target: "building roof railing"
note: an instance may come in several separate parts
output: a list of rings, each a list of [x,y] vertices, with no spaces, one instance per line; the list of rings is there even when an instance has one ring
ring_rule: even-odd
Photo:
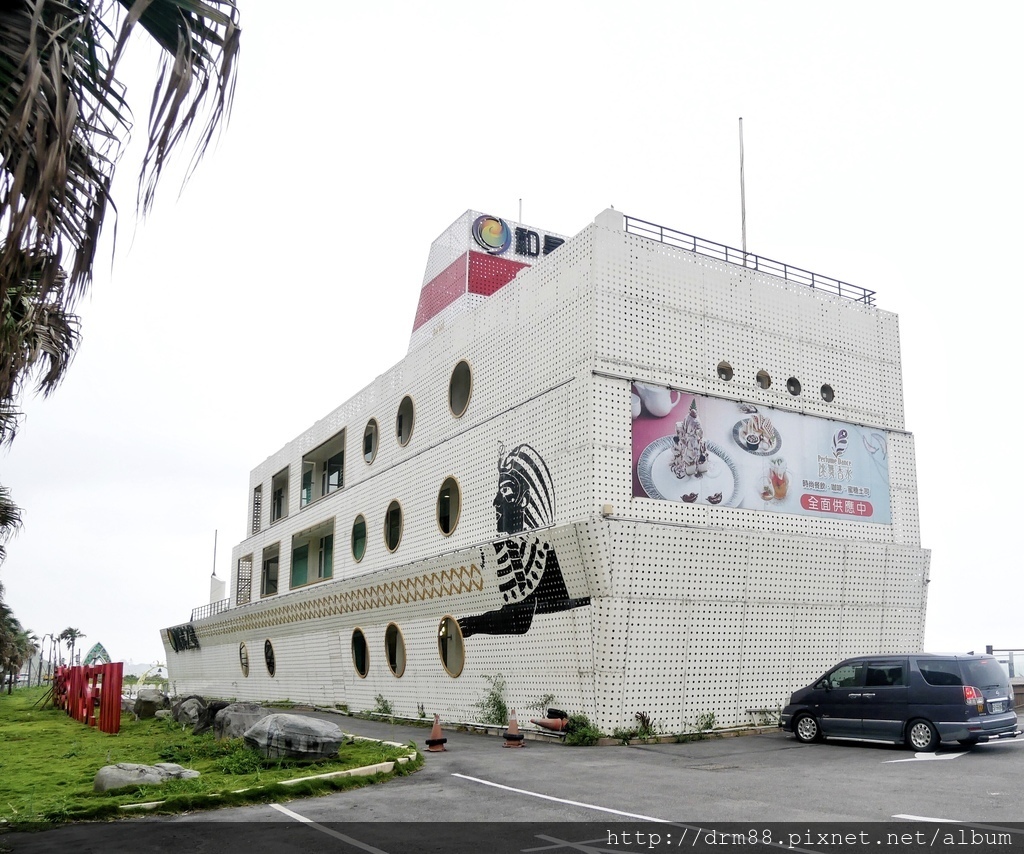
[[[626,232],[644,237],[705,256],[776,276],[790,282],[836,295],[842,298],[868,305],[874,305],[875,291],[870,290],[757,255],[633,217],[624,216]]]
[[[190,622],[206,618],[223,612],[229,609],[230,603],[230,598],[227,598],[202,606],[192,609]]]

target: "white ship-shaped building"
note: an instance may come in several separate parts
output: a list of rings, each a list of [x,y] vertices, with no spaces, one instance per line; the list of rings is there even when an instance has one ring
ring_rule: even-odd
[[[385,699],[397,715],[438,714],[445,720],[473,721],[494,677],[503,677],[507,705],[525,710],[545,699],[562,709],[584,713],[603,732],[632,725],[641,711],[663,732],[681,732],[711,714],[719,725],[751,723],[833,662],[852,654],[920,650],[924,633],[929,554],[920,544],[913,436],[904,427],[898,318],[874,305],[873,292],[607,210],[571,239],[468,210],[432,245],[407,357],[254,469],[248,489],[247,536],[233,549],[230,598],[195,610],[190,621],[162,631],[173,691],[256,701],[285,699],[367,711]]]

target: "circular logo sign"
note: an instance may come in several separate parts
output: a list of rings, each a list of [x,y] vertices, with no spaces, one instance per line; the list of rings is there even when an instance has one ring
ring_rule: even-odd
[[[477,244],[488,253],[494,255],[501,255],[509,249],[512,239],[512,231],[502,219],[488,215],[482,215],[475,220],[472,229],[473,237]]]

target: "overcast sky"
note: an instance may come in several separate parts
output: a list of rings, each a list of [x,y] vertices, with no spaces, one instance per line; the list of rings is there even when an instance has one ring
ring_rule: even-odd
[[[1014,390],[1021,375],[1021,180],[1020,129],[1022,3],[643,2],[395,3],[304,2],[293,16],[261,0],[242,4],[243,35],[236,103],[230,125],[180,197],[174,179],[165,182],[153,216],[134,227],[134,149],[119,172],[117,251],[101,258],[91,296],[80,304],[84,342],[63,386],[48,401],[28,397],[20,435],[0,459],[0,477],[24,511],[24,529],[10,544],[0,575],[17,618],[40,636],[73,625],[125,662],[163,661],[159,629],[185,621],[208,598],[216,535],[216,574],[229,578],[231,547],[246,535],[248,471],[405,356],[430,241],[468,207],[517,220],[554,232],[573,235],[607,207],[732,246],[741,245],[737,118],[744,117],[749,251],[878,291],[875,304],[900,316],[907,427],[916,437],[922,544],[932,552],[926,642],[929,651],[1024,647],[1022,559],[1018,550],[1016,468],[1022,429]],[[142,137],[152,76],[149,62],[134,58],[127,78]]]

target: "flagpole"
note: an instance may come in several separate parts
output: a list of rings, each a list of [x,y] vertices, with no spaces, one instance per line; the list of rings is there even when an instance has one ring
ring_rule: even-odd
[[[740,162],[740,177],[741,211],[742,249],[744,257],[744,266],[746,263],[747,248],[746,225],[745,194],[744,159],[743,134],[743,120],[741,116],[739,119],[739,140]]]

